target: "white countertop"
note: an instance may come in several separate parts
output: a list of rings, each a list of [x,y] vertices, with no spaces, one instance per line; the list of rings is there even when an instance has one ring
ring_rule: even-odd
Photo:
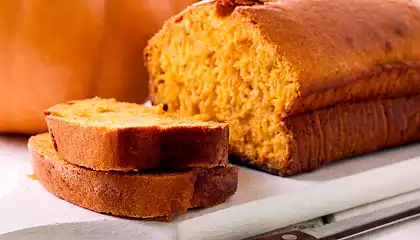
[[[110,220],[124,224],[128,221],[129,225],[123,225],[132,232],[133,227],[156,233],[165,234],[163,230],[172,231],[173,225],[162,225],[162,223],[152,223],[145,221],[123,220],[91,212],[58,199],[45,191],[39,183],[26,177],[31,172],[28,155],[26,148],[26,138],[5,136],[0,136],[0,212],[0,239],[36,239],[30,233],[35,231],[27,228],[51,224],[64,223],[74,223],[85,221]],[[240,173],[239,191],[227,202],[219,206],[198,211],[192,211],[177,218],[174,224],[186,222],[199,216],[203,217],[213,213],[217,214],[228,208],[246,203],[250,203],[282,194],[292,193],[311,186],[315,186],[329,181],[343,178],[386,165],[406,160],[420,155],[420,143],[395,150],[368,155],[354,159],[340,161],[314,172],[289,178],[282,178],[253,170],[241,168]],[[352,239],[417,239],[420,234],[420,218],[409,221]],[[345,218],[362,210],[357,209],[332,215],[332,219]],[[18,233],[10,233],[17,230],[25,231]],[[125,238],[120,236],[112,239],[121,239]],[[314,205],[317,199],[313,199],[314,203],[309,202]],[[121,225],[113,224],[122,229]],[[376,178],[372,177],[373,183]],[[359,199],[364,197],[359,195]],[[31,238],[21,238],[25,236]]]

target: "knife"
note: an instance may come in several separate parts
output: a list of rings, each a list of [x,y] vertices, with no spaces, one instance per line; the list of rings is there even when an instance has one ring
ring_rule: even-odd
[[[330,223],[320,227],[304,229],[305,230],[295,230],[281,233],[274,231],[262,234],[248,239],[249,240],[335,240],[342,239],[368,232],[417,217],[420,217],[420,200],[411,201],[369,213],[364,214],[354,217],[336,222]]]

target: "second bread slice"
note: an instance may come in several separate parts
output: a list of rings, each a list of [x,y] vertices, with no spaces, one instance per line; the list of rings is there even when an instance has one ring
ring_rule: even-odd
[[[65,159],[71,163],[97,170],[112,170],[127,171],[160,168],[206,167],[227,164],[229,129],[227,123],[205,122],[174,118],[158,114],[152,109],[138,104],[119,102],[114,99],[93,98],[84,100],[73,101],[53,106],[45,111],[45,117],[53,142],[55,150]]]

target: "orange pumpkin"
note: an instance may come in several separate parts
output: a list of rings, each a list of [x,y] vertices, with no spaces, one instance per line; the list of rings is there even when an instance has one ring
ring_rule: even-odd
[[[0,132],[8,132],[30,134],[46,131],[42,111],[50,105],[70,100],[86,98],[95,96],[116,98],[120,100],[142,103],[147,97],[147,74],[143,64],[143,50],[148,39],[160,28],[164,21],[195,1],[191,0],[55,0],[0,0]]]

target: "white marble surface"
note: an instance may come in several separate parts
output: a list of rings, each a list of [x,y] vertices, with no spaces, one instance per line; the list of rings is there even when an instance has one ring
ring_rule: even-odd
[[[133,239],[141,236],[141,239],[172,239],[179,234],[179,226],[200,216],[204,217],[225,212],[224,218],[233,219],[238,216],[231,215],[233,207],[243,204],[248,204],[285,194],[300,195],[299,191],[311,191],[319,185],[331,181],[335,181],[383,166],[407,160],[420,155],[420,144],[413,145],[401,148],[337,162],[312,173],[299,175],[292,178],[282,178],[241,167],[239,188],[237,193],[227,202],[219,206],[202,210],[196,210],[180,216],[171,224],[162,222],[127,220],[95,213],[78,207],[56,198],[44,190],[38,182],[28,178],[27,174],[32,173],[28,160],[25,138],[5,136],[0,136],[0,213],[0,239],[75,239]],[[316,196],[312,199],[302,199],[283,207],[293,209],[301,216],[293,221],[306,220],[314,216],[307,211],[310,207],[323,208],[321,212],[329,214],[337,210],[330,207],[331,200],[342,210],[352,207],[357,203],[365,203],[369,198],[374,199],[375,195],[368,191],[365,196],[361,194],[355,196],[352,203],[342,202],[333,194],[326,196]],[[359,239],[412,239],[411,234],[420,235],[420,220],[414,220],[368,235],[357,238]],[[389,189],[379,182],[370,186],[382,189],[383,196],[394,194],[400,190],[415,187],[406,184],[400,188],[389,185]],[[337,188],[337,193],[341,192],[346,193],[346,189],[360,189],[360,183],[355,183]],[[336,214],[336,219],[343,218],[362,210],[351,210]],[[303,204],[309,206],[304,212],[298,207]],[[271,206],[264,205],[260,208],[270,208]],[[55,238],[46,238],[48,233]],[[378,180],[372,175],[372,182]],[[285,215],[283,226],[287,223]]]

